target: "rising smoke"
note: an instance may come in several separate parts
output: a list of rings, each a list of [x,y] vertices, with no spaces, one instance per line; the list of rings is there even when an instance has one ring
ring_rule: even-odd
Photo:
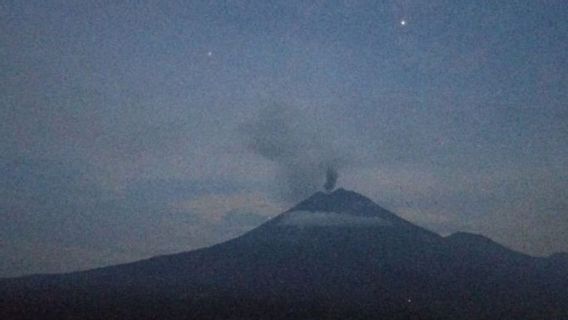
[[[293,107],[285,106],[272,106],[261,110],[256,119],[245,124],[242,128],[249,150],[275,163],[278,169],[277,178],[278,185],[285,200],[295,201],[303,199],[318,190],[324,189],[329,192],[334,189],[338,178],[338,171],[345,162],[346,157],[341,156],[333,146],[330,139],[327,135],[321,134],[307,118],[306,114]]]
[[[328,192],[330,192],[334,189],[337,182],[338,177],[338,173],[336,169],[332,167],[328,167],[326,173],[326,181],[324,185],[324,189]]]

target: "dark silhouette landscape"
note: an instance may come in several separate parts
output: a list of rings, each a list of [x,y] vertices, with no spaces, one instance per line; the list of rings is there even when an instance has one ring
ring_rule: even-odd
[[[240,237],[214,246],[185,253],[162,256],[132,263],[66,274],[30,276],[0,280],[0,318],[5,319],[559,319],[568,319],[568,258],[566,254],[556,254],[547,258],[532,257],[509,249],[481,235],[460,232],[444,237],[415,225],[382,208],[371,200],[353,191],[338,189],[330,193],[318,192],[290,209]]]

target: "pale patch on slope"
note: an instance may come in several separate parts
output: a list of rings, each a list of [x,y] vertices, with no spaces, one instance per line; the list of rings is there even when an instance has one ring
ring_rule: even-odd
[[[319,226],[340,226],[353,227],[384,226],[390,225],[390,223],[379,217],[373,217],[357,216],[346,214],[341,214],[333,212],[327,212],[317,211],[313,212],[307,211],[293,211],[285,214],[279,222],[278,225],[289,226],[298,226],[302,227]]]

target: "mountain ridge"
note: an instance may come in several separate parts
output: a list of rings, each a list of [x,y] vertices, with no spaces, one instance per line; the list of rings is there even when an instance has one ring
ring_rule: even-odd
[[[558,269],[562,262],[528,256],[509,249],[483,236],[466,233],[459,233],[444,237],[408,222],[360,194],[342,189],[328,193],[320,192],[241,236],[213,246],[188,252],[161,256],[126,264],[64,274],[0,280],[0,317],[8,319],[58,319],[66,317],[104,319],[120,314],[123,319],[183,319],[187,318],[248,319],[359,318],[363,319],[388,318],[452,319],[458,317],[467,319],[537,319],[544,314],[550,319],[562,319],[557,316],[568,315],[567,291],[568,273]],[[530,305],[519,305],[518,301],[530,301]]]

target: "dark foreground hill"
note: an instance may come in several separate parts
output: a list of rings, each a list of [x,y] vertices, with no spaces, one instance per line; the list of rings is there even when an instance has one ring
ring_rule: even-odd
[[[508,249],[482,236],[464,233],[443,237],[407,222],[355,192],[340,189],[329,194],[318,193],[268,222],[236,239],[208,248],[180,254],[163,256],[128,264],[60,275],[40,275],[0,281],[0,319],[568,319],[568,259],[562,253],[546,258],[531,257]]]

